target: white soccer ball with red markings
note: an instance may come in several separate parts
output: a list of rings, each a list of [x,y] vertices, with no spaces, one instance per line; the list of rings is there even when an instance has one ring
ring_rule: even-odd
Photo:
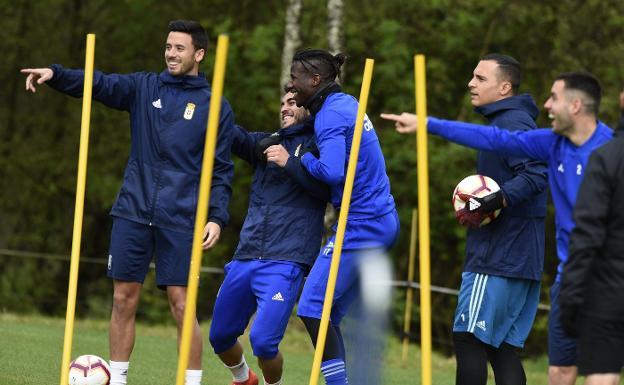
[[[452,201],[455,212],[465,208],[466,202],[459,197],[457,193],[462,193],[472,195],[480,198],[500,190],[499,185],[492,179],[486,176],[477,174],[475,175],[471,175],[460,181],[453,192]],[[501,210],[499,209],[491,213],[483,219],[480,225],[481,226],[488,224],[498,217]]]
[[[69,385],[106,385],[110,384],[110,370],[109,366],[105,360],[95,355],[81,355],[71,362],[69,369],[68,381]]]

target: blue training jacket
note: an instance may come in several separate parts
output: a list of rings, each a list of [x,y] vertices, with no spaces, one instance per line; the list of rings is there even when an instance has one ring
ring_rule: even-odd
[[[503,156],[489,151],[478,152],[477,173],[491,177],[501,186],[508,207],[503,208],[499,217],[491,224],[468,231],[464,271],[540,281],[543,270],[544,260],[544,220],[546,213],[547,185],[547,167],[545,163],[524,157]],[[535,119],[540,113],[530,94],[523,94],[506,98],[499,101],[478,107],[475,110],[486,118],[490,124],[514,130],[528,130],[536,128]]]
[[[278,131],[282,145],[289,151],[290,156],[284,168],[259,160],[255,152],[257,142],[272,134],[260,132],[247,132],[241,127],[235,125],[234,130],[232,152],[251,164],[255,169],[251,187],[248,211],[240,235],[239,242],[234,255],[234,259],[264,259],[290,261],[312,266],[318,253],[322,238],[325,209],[329,196],[329,187],[309,175],[300,163],[300,153],[316,149],[312,119],[308,119],[305,123],[289,126]]]
[[[556,281],[560,281],[560,275],[568,255],[569,236],[574,226],[572,214],[578,191],[588,159],[593,150],[610,140],[613,136],[612,130],[602,122],[597,122],[597,128],[590,138],[580,146],[576,146],[567,138],[554,133],[551,129],[540,129],[525,131],[516,131],[512,132],[496,127],[449,121],[428,117],[428,131],[457,143],[478,149],[516,156],[524,156],[548,162],[548,179],[555,209],[555,218],[557,253],[560,262],[558,266]]]
[[[307,152],[300,160],[312,176],[328,184],[331,190],[331,202],[336,209],[340,208],[358,107],[358,101],[350,95],[340,92],[328,96],[321,108],[315,115],[315,132],[320,154],[319,159]],[[386,173],[385,162],[377,135],[370,120],[365,117],[361,143],[350,205],[348,220],[357,219],[367,219],[379,217],[395,210],[395,203],[390,191],[390,184]]]
[[[166,71],[159,73],[106,74],[95,70],[93,85],[93,98],[109,107],[130,112],[131,148],[122,186],[110,214],[140,223],[178,231],[193,231],[194,226],[211,89],[204,75],[174,77]],[[218,138],[214,166],[208,218],[222,227],[226,225],[229,219],[227,208],[231,195],[231,180],[233,176],[233,164],[230,158],[233,126],[233,112],[228,102],[224,98],[221,107]],[[51,66],[55,76],[47,82],[53,88],[75,97],[83,97],[84,70],[65,69],[57,64]]]

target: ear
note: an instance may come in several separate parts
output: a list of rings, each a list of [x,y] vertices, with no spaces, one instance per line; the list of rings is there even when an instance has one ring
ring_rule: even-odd
[[[506,81],[505,81],[501,83],[499,90],[501,96],[508,96],[512,94],[513,88],[510,82]]]
[[[312,74],[311,77],[311,82],[314,87],[317,87],[321,82],[321,78],[319,74]]]
[[[581,112],[583,108],[583,101],[580,99],[582,98],[574,98],[570,104],[570,106],[569,108],[571,113],[575,115]]]
[[[205,54],[205,50],[203,49],[198,49],[197,51],[196,49],[194,56],[195,62],[199,63],[200,62],[203,60]]]

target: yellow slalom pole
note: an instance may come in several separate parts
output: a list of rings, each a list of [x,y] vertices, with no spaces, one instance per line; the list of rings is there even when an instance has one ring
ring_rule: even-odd
[[[420,290],[421,312],[421,344],[422,366],[422,385],[431,385],[432,380],[431,367],[431,353],[432,349],[431,336],[431,318],[430,253],[429,195],[427,137],[426,120],[427,122],[426,91],[425,62],[425,55],[415,55],[414,61],[415,65],[416,110],[417,116],[417,170],[419,221]]]
[[[211,189],[211,184],[221,104],[229,39],[227,35],[221,34],[218,38],[217,44],[211,96],[201,175],[192,249],[191,261],[188,282],[182,332],[179,351],[179,357],[176,380],[176,385],[185,385],[185,372],[188,366],[192,332],[196,316],[196,308],[198,285],[202,254],[203,230],[207,221],[207,212]]]
[[[409,341],[413,296],[413,288],[409,285],[407,288],[404,321],[404,331],[402,355],[402,360],[404,364],[407,360]],[[412,209],[412,216],[410,240],[409,258],[408,265],[408,284],[414,281],[414,270],[416,249],[417,233],[417,209]]]
[[[73,232],[70,267],[65,327],[63,351],[62,358],[60,380],[60,385],[67,385],[69,381],[68,376],[70,362],[71,358],[75,311],[79,264],[82,230],[86,177],[90,120],[92,96],[95,38],[95,34],[87,34],[86,47],[84,78],[83,98],[80,139],[76,195]]]
[[[325,346],[327,332],[340,260],[351,198],[361,140],[362,133],[374,63],[374,59],[366,59],[359,101],[356,121],[347,170],[336,235],[336,241],[334,247],[324,302],[322,314],[309,384],[312,385],[317,385],[320,373],[320,368],[322,356]]]

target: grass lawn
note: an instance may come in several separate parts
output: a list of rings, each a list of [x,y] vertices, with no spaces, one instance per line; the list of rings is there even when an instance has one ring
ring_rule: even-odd
[[[64,319],[50,318],[38,316],[22,316],[0,313],[0,385],[46,385],[59,383],[64,327]],[[174,384],[177,364],[175,327],[171,326],[149,326],[138,323],[136,342],[129,373],[129,385],[147,385]],[[284,385],[296,384],[301,385],[308,383],[313,354],[307,335],[299,321],[293,318],[280,348],[285,357]],[[383,385],[421,384],[420,353],[416,345],[411,344],[409,361],[404,365],[401,360],[401,343],[396,339],[390,337],[383,366]],[[96,354],[108,360],[108,323],[104,320],[78,320],[75,325],[72,357],[84,354]],[[226,385],[231,383],[231,376],[212,352],[206,337],[209,325],[203,323],[204,353],[203,361],[204,377],[202,385]],[[432,358],[433,383],[437,385],[454,384],[455,359],[435,354]],[[524,361],[529,384],[546,384],[546,359]],[[247,338],[243,336],[247,360],[258,374],[257,365],[251,353]],[[492,377],[488,384],[495,384]],[[321,378],[318,384],[325,384]]]

